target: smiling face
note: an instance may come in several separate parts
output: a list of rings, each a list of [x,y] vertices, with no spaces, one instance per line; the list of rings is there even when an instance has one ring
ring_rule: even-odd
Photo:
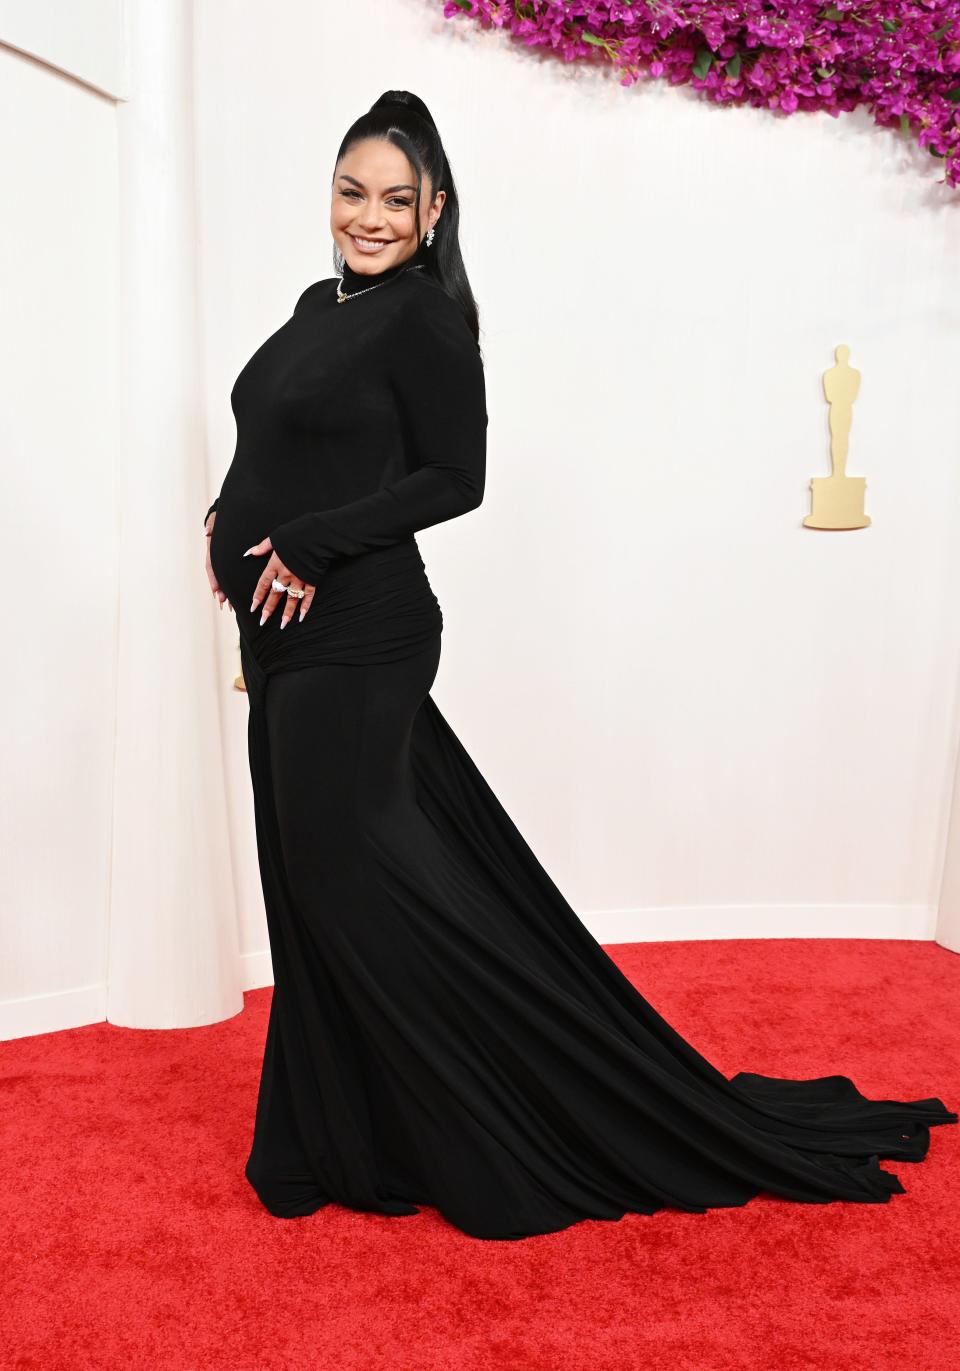
[[[365,139],[350,148],[336,166],[332,188],[330,228],[336,244],[349,266],[359,274],[376,274],[411,257],[428,229],[436,223],[445,199],[445,192],[441,191],[433,198],[430,180],[424,177],[421,189],[420,226],[415,223],[414,210],[416,191],[414,170],[402,150],[387,139]]]

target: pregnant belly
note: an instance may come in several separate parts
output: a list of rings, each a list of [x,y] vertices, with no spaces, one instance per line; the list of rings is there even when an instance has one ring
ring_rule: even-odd
[[[317,585],[313,601],[302,623],[298,619],[300,603],[287,626],[280,630],[285,595],[262,627],[259,622],[263,604],[251,613],[251,599],[271,554],[243,556],[245,549],[267,536],[270,526],[291,515],[260,511],[247,511],[222,498],[218,509],[210,546],[211,563],[218,582],[234,609],[240,633],[262,669],[267,673],[327,662],[369,662],[399,660],[420,651],[442,628],[442,610],[431,588],[416,540],[412,537],[387,547],[333,561]]]

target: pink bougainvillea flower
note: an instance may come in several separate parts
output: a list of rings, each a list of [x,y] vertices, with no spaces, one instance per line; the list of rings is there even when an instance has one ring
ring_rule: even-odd
[[[880,125],[897,128],[942,160],[945,183],[960,185],[960,0],[781,0],[529,0],[444,0],[444,16],[474,19],[484,26],[504,29],[530,46],[548,46],[564,60],[609,62],[627,87],[644,77],[663,78],[673,85],[690,84],[714,101],[766,107],[786,114],[822,109],[833,117],[864,104]]]

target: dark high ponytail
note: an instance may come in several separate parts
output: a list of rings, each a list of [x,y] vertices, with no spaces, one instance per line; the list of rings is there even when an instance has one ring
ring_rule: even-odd
[[[453,175],[439,133],[428,108],[418,96],[403,90],[390,90],[383,93],[364,115],[360,116],[348,129],[337,152],[335,167],[353,145],[368,137],[389,140],[402,150],[416,171],[415,223],[420,224],[421,190],[423,179],[428,178],[435,194],[442,189],[446,195],[431,247],[426,252],[426,270],[457,303],[479,346],[479,322],[477,306],[466,273],[459,242],[459,202]],[[338,261],[334,248],[334,265]]]

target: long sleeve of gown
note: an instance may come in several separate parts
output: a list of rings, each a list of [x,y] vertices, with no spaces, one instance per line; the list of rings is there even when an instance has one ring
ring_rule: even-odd
[[[270,530],[272,546],[285,566],[306,584],[316,584],[333,558],[356,555],[403,540],[418,531],[466,513],[482,503],[485,481],[487,421],[484,370],[476,341],[454,301],[430,288],[417,292],[401,316],[389,366],[400,412],[408,473],[351,502],[332,508],[307,512]]]

